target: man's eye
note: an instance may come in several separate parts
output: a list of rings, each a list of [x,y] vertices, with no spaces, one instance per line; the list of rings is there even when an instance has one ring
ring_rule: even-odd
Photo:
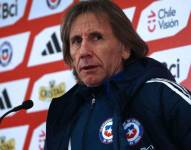
[[[71,42],[73,44],[80,44],[82,40],[80,37],[76,37],[72,39]]]
[[[101,34],[97,33],[95,33],[92,35],[92,39],[95,41],[99,40],[103,38]]]

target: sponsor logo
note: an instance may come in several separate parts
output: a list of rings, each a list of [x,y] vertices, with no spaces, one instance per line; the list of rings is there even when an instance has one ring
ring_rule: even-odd
[[[74,0],[66,0],[68,1],[64,0],[45,0],[41,1],[33,1],[29,16],[29,20],[30,20],[43,17],[51,15],[62,12],[66,9],[72,4]],[[37,10],[39,11],[36,11]]]
[[[137,144],[141,139],[143,134],[143,128],[139,121],[133,118],[134,119],[129,119],[123,123],[124,131],[125,129],[126,137],[127,141],[130,146],[133,145]]]
[[[32,50],[29,61],[28,66],[33,66],[41,64],[48,63],[60,60],[64,59],[63,58],[61,50],[61,45],[60,47],[61,40],[59,36],[60,26],[55,26],[44,30],[37,35],[34,42],[32,49]]]
[[[23,150],[24,148],[24,144],[26,137],[28,129],[28,128],[27,124],[26,126],[21,126],[8,128],[0,129],[0,134],[1,132],[0,139],[0,150]]]
[[[47,110],[49,107],[52,98],[61,96],[62,95],[70,89],[76,82],[74,77],[73,76],[72,71],[67,70],[65,71],[56,72],[48,74],[47,74],[38,79],[35,83],[32,92],[30,100],[31,99],[35,99],[34,104],[34,106],[30,109],[26,111],[32,112],[37,111]]]
[[[176,17],[176,10],[171,7],[169,7],[168,10],[165,8],[163,8],[159,9],[157,13],[155,11],[151,10],[150,13],[147,18],[148,19],[148,23],[147,27],[149,32],[154,32],[156,29],[156,27],[159,27],[159,29],[164,30],[170,28],[178,27],[179,25],[179,20],[177,19],[172,19]]]
[[[16,23],[19,19],[23,16],[25,7],[26,5],[26,0],[8,0],[10,1],[5,0],[1,0],[0,3],[0,23],[1,21],[0,27],[2,27]]]
[[[156,29],[156,13],[155,12],[151,10],[151,12],[148,17],[148,26],[147,27],[149,32],[154,32]]]
[[[46,128],[46,123],[43,123],[35,129],[33,133],[31,143],[29,149],[30,150],[35,150],[33,149],[38,150],[44,150],[45,139],[46,135],[46,130],[45,132]]]
[[[140,150],[154,150],[155,149],[153,145],[151,145],[147,147],[140,148]]]
[[[54,9],[58,7],[60,3],[61,0],[47,0],[47,4],[49,8]]]
[[[17,0],[13,0],[10,2],[4,2],[0,3],[0,12],[1,10],[0,17],[3,19],[7,19],[9,17],[13,17],[18,15],[18,1]]]
[[[14,138],[6,139],[6,137],[4,136],[0,136],[0,150],[15,150],[16,146],[16,140]]]
[[[39,140],[39,148],[40,150],[44,150],[45,138],[46,137],[45,128],[43,131],[42,129],[38,136]]]
[[[175,78],[180,78],[180,60],[181,59],[177,58],[174,63],[170,64],[169,64],[166,62],[162,62],[173,75]]]
[[[11,81],[13,82],[0,83],[0,116],[1,116],[13,107],[21,104],[24,99],[26,92],[29,81],[29,79],[20,79],[22,80]],[[11,115],[15,114],[13,113],[9,114]]]
[[[102,143],[107,144],[109,144],[113,142],[113,138],[112,129],[113,122],[111,118],[107,120],[101,125],[99,132],[99,137]]]
[[[191,62],[191,50],[190,52],[191,45],[186,46],[180,47],[179,47],[166,50],[159,51],[152,54],[149,56],[159,61],[165,65],[170,71],[175,78],[178,83],[179,83],[186,79],[188,75]],[[186,55],[183,55],[184,54]]]
[[[4,67],[8,65],[10,62],[12,57],[13,49],[10,43],[8,42],[3,42],[0,46],[0,65]]]
[[[175,0],[170,0],[168,1],[156,1],[143,10],[143,11],[140,18],[137,30],[138,34],[146,41],[158,39],[175,35],[176,34],[180,31],[187,26],[188,21],[191,8],[189,4],[182,4],[181,1],[177,0],[173,1]]]
[[[57,53],[61,52],[61,48],[59,43],[58,40],[58,36],[57,38],[56,33],[53,33],[51,36],[51,40],[47,42],[46,47],[42,52],[42,54],[41,52],[42,56],[52,55]]]
[[[3,72],[15,69],[17,66],[21,64],[24,58],[24,56],[30,33],[28,32],[19,34],[11,36],[10,36],[3,38],[0,39],[0,72]],[[13,52],[14,50],[14,54]]]
[[[11,102],[6,89],[5,88],[2,92],[2,95],[0,97],[0,109],[6,109],[9,108],[7,109],[12,108]]]
[[[123,11],[131,22],[132,22],[135,11],[136,7],[133,7],[129,8],[123,9]]]
[[[61,84],[55,85],[55,80],[53,80],[49,82],[49,87],[41,86],[39,90],[39,100],[43,100],[42,101],[49,99],[52,99],[60,96],[64,94],[65,92],[65,83],[63,82],[59,83]]]

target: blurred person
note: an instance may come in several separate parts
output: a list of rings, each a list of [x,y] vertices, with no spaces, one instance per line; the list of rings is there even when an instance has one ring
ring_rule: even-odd
[[[176,83],[173,77],[166,67],[157,61],[146,56],[148,49],[147,45],[134,30],[130,21],[119,7],[114,3],[108,0],[95,0],[93,1],[83,1],[78,3],[71,8],[65,17],[61,31],[61,35],[63,46],[64,61],[72,68],[77,81],[76,85],[61,97],[53,99],[50,106],[47,119],[47,123],[45,149],[48,150],[131,150],[191,150],[191,96],[189,91]]]

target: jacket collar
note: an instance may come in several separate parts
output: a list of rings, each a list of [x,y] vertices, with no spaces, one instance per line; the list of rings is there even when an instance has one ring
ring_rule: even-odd
[[[107,96],[111,99],[113,99],[112,102],[115,106],[116,104],[116,109],[119,109],[119,111],[123,111],[125,107],[131,103],[133,99],[133,98],[140,88],[145,85],[145,82],[153,78],[163,78],[171,80],[175,81],[174,80],[174,78],[166,67],[157,61],[151,58],[145,57],[144,58],[138,59],[129,63],[125,64],[124,70],[115,75],[109,79],[103,82],[104,91]]]
[[[147,81],[151,79],[152,78],[165,78],[170,80],[174,80],[174,78],[171,74],[166,67],[165,67],[160,63],[152,58],[144,57],[145,58],[137,59],[137,60],[126,63],[124,68],[122,71],[108,79],[103,82],[103,84],[98,87],[91,88],[81,84],[76,92],[76,96],[77,95],[83,96],[86,100],[86,98],[92,95],[92,93],[96,94],[96,91],[99,90],[103,91],[103,92],[107,97],[110,101],[111,105],[116,106],[116,107],[119,111],[123,111],[123,110],[128,104],[128,103],[132,102],[134,96],[138,91],[145,83]]]

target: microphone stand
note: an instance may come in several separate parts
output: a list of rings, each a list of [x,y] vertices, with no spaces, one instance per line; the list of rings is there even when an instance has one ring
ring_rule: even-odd
[[[27,100],[25,101],[20,105],[16,107],[15,107],[7,112],[2,116],[1,115],[0,121],[0,125],[2,121],[5,116],[12,112],[14,112],[18,111],[22,109],[26,109],[25,110],[29,109],[33,107],[33,101],[31,100]]]
[[[2,121],[5,116],[12,112],[14,112],[14,109],[12,109],[7,112],[2,116],[1,115],[0,121],[0,125]]]

